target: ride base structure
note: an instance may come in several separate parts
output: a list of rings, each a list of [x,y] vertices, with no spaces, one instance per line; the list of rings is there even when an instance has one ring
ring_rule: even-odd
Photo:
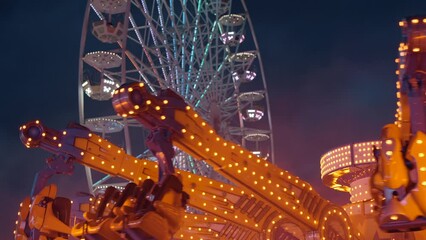
[[[214,238],[233,239],[284,239],[290,237],[308,239],[361,239],[363,235],[351,227],[350,218],[341,207],[333,204],[319,196],[308,183],[255,155],[235,143],[225,140],[216,134],[212,127],[178,96],[172,91],[166,90],[157,96],[150,94],[142,83],[124,84],[114,92],[113,103],[114,108],[122,117],[133,117],[152,131],[148,141],[153,142],[151,149],[158,158],[158,165],[154,162],[127,155],[123,150],[79,125],[74,125],[62,131],[57,131],[43,126],[39,121],[29,122],[21,127],[21,139],[28,148],[38,147],[60,156],[70,164],[79,163],[105,173],[120,177],[135,183],[127,186],[121,193],[113,188],[107,189],[104,194],[94,197],[78,223],[67,228],[53,210],[56,197],[53,185],[49,186],[34,195],[30,211],[27,204],[23,204],[16,232],[17,240],[39,236],[55,239],[68,235],[89,239],[142,239],[152,237],[160,239],[210,239]],[[173,152],[172,143],[198,159],[204,159],[214,166],[216,170],[232,181],[232,185],[179,170],[175,171],[169,163]],[[40,202],[47,198],[54,200],[40,207]],[[186,205],[199,211],[183,212]],[[149,179],[157,179],[156,184],[146,184]],[[155,232],[161,222],[161,234]],[[147,221],[152,218],[157,221]]]

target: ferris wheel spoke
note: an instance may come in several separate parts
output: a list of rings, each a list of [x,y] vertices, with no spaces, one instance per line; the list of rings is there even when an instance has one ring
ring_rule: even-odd
[[[164,60],[163,60],[161,52],[158,41],[159,39],[160,43],[164,43],[164,39],[162,38],[162,34],[160,34],[157,30],[157,26],[160,25],[160,27],[162,23],[159,24],[154,21],[152,17],[152,13],[151,16],[148,12],[146,1],[142,0],[142,9],[141,9],[144,16],[150,29],[151,38],[155,46],[155,51],[157,56],[161,66],[162,65],[163,65]],[[165,81],[169,82],[169,77],[165,68],[163,66],[162,69],[163,75]],[[170,51],[167,47],[166,50],[166,54],[169,59],[170,55]]]
[[[89,0],[85,22],[98,21],[98,26],[106,26],[99,30],[122,28],[123,36],[117,41],[111,41],[106,54],[121,54],[121,66],[113,68],[92,67],[85,69],[87,62],[83,66],[83,70],[97,71],[101,74],[92,74],[101,85],[93,85],[92,92],[103,88],[105,82],[124,83],[130,81],[141,81],[155,94],[161,89],[170,88],[180,95],[225,138],[245,145],[245,138],[255,139],[256,132],[273,137],[269,129],[257,129],[254,124],[243,119],[255,104],[264,104],[265,100],[258,98],[250,98],[250,94],[242,97],[246,101],[239,102],[244,89],[252,89],[260,84],[249,85],[256,76],[256,67],[260,68],[261,73],[257,77],[266,88],[256,41],[252,52],[245,49],[253,49],[253,44],[244,46],[243,41],[255,40],[249,17],[243,2],[243,13],[233,14],[232,9],[243,0],[234,1],[216,0],[129,0],[124,9],[122,1],[107,0],[109,4],[122,10],[102,6],[104,0]],[[175,164],[181,168],[205,176],[218,177],[213,168],[201,160],[192,158],[179,150],[174,160]],[[130,127],[141,126],[134,121],[113,116],[108,113],[105,118],[126,129],[122,132],[126,145],[136,145],[129,136]],[[91,37],[90,31],[85,30],[86,37],[82,38],[82,42]],[[107,120],[98,120],[92,117],[93,122],[100,123]],[[87,52],[91,43],[88,42],[83,52]],[[103,100],[109,99],[108,93],[104,96]],[[257,91],[251,90],[254,97]],[[95,51],[103,50],[97,46]],[[142,146],[136,146],[137,152]],[[270,123],[270,116],[265,116]],[[266,98],[266,93],[262,94]]]
[[[136,26],[135,20],[134,22],[133,16],[129,15],[129,20],[131,24],[134,29],[134,32],[138,38],[139,42],[140,45],[151,66],[153,66],[154,62],[149,53],[147,53],[146,46],[143,41],[140,33],[138,28],[134,27]],[[126,51],[126,54],[134,66],[135,67],[141,72],[141,74],[145,81],[149,80],[142,74],[142,70],[140,66],[143,66],[142,61],[137,61],[135,57],[129,52],[131,51]],[[152,68],[153,75],[157,80],[157,81],[161,83],[162,79],[157,71],[157,69],[153,68]],[[143,69],[151,69],[149,66],[145,66],[147,67]],[[151,90],[155,90],[151,87],[150,86]],[[138,62],[140,65],[134,63]]]
[[[159,78],[158,73],[157,71],[156,73],[156,69],[152,69],[148,66],[146,65],[133,55],[130,51],[126,50],[125,53],[127,57],[140,75],[144,80],[152,91],[155,92],[154,84],[152,84],[148,77],[144,74],[147,73],[154,77],[155,78]],[[144,70],[141,69],[143,68]]]

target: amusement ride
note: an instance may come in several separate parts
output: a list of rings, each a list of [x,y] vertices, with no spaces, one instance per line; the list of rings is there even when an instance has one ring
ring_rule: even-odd
[[[88,0],[84,19],[80,51],[78,96],[80,122],[69,125],[61,130],[51,129],[38,120],[28,122],[20,127],[20,139],[27,148],[40,148],[52,154],[46,161],[47,167],[38,173],[30,196],[21,201],[15,233],[16,240],[105,239],[302,239],[310,240],[377,239],[422,239],[426,234],[421,230],[426,226],[424,205],[426,180],[423,176],[426,166],[422,161],[425,137],[424,101],[425,91],[423,85],[426,69],[426,17],[414,17],[401,21],[405,41],[400,45],[397,122],[384,128],[380,141],[348,145],[326,153],[321,160],[321,176],[325,185],[351,194],[351,204],[341,207],[323,198],[306,181],[274,165],[272,125],[265,76],[253,27],[244,1],[212,0],[161,1]],[[72,174],[75,163],[85,166],[89,193],[73,200],[57,196],[57,186],[47,182],[54,174]]]

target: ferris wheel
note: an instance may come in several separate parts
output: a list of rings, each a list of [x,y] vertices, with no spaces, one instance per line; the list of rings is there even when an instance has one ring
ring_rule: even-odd
[[[268,96],[261,58],[253,28],[244,0],[231,1],[227,0],[182,0],[178,1],[168,0],[133,1],[129,0],[88,0],[82,31],[79,70],[79,107],[80,123],[120,145],[130,154],[154,159],[144,147],[144,133],[140,124],[133,120],[120,117],[113,112],[110,101],[113,91],[123,83],[134,81],[142,82],[155,94],[161,89],[170,88],[180,95],[215,128],[220,135],[229,140],[235,141],[265,159],[274,162],[272,127]],[[194,159],[178,149],[174,161],[174,167],[212,178],[221,179],[213,168],[200,159]],[[112,177],[93,173],[88,167],[86,171],[90,192],[107,185]]]

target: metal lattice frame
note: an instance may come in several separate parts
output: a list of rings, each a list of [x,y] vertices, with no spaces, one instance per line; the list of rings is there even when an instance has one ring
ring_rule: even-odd
[[[249,148],[264,148],[269,156],[264,156],[273,162],[273,148],[271,120],[265,78],[258,47],[246,6],[243,1],[211,0],[207,1],[197,0],[152,0],[148,1],[100,0],[88,0],[83,27],[80,53],[81,59],[79,67],[79,100],[80,122],[93,130],[92,122],[98,122],[97,128],[108,120],[121,124],[124,131],[125,147],[128,153],[135,152],[128,127],[139,125],[130,119],[122,119],[109,113],[102,116],[87,116],[90,110],[85,106],[84,90],[87,94],[87,72],[95,72],[100,78],[108,81],[125,83],[131,81],[143,81],[155,94],[159,89],[170,88],[182,96],[206,119],[212,124],[218,133],[226,138],[237,142]],[[201,161],[196,160],[179,151],[174,162],[177,167],[202,175],[217,178],[212,168]],[[252,104],[255,100],[263,104],[266,111],[264,118],[259,122],[262,130],[251,123],[244,123],[242,111]],[[256,99],[239,98],[243,90],[261,94],[261,98]],[[96,183],[92,182],[91,170],[86,169],[90,186],[96,186],[106,181],[109,177],[105,177]],[[89,32],[99,30],[103,38]],[[107,85],[101,85],[94,90],[101,91]],[[105,30],[109,30],[109,35],[104,34]],[[113,132],[104,131],[103,135]]]

